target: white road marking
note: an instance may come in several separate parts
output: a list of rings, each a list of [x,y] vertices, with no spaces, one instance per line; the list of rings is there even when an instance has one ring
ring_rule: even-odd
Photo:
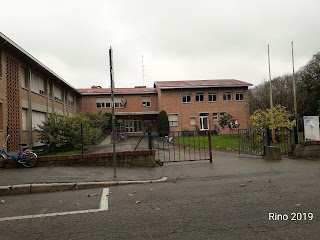
[[[52,213],[42,214],[30,215],[18,216],[12,217],[8,217],[0,218],[0,222],[5,221],[17,220],[28,219],[38,218],[49,217],[59,216],[70,215],[78,214],[93,213],[105,211],[109,210],[108,209],[108,204],[109,188],[104,188],[102,192],[102,194],[100,204],[100,208],[98,209],[94,209],[75,211],[64,212]]]

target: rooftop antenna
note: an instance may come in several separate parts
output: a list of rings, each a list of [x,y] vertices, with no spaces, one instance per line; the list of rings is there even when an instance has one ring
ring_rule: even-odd
[[[144,66],[143,53],[142,56],[142,78],[143,82],[142,84],[144,87]]]

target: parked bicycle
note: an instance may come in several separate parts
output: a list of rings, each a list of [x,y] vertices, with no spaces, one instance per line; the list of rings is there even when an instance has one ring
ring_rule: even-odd
[[[10,158],[14,160],[16,162],[23,165],[25,167],[29,168],[34,166],[36,162],[37,156],[37,155],[34,151],[29,148],[26,147],[27,144],[19,144],[20,148],[20,149],[17,155],[13,155],[6,151],[7,143],[10,136],[11,135],[7,135],[6,138],[5,142],[1,151],[0,152],[0,168],[2,167],[6,159]]]

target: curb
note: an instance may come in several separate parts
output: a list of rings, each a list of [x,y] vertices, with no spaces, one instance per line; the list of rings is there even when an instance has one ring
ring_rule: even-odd
[[[25,194],[36,193],[41,193],[61,191],[86,189],[121,185],[137,184],[156,183],[167,181],[168,177],[161,177],[163,178],[153,180],[137,181],[131,180],[133,181],[120,181],[98,182],[89,182],[67,183],[43,183],[23,184],[3,186],[0,186],[0,196],[9,195]]]

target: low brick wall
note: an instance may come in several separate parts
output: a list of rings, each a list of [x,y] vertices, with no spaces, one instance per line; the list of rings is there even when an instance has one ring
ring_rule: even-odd
[[[294,147],[293,154],[294,157],[304,157],[315,158],[319,158],[320,156],[320,141],[304,141]]]
[[[97,153],[95,154],[83,154],[64,156],[54,156],[38,157],[37,160],[36,166],[113,166],[113,153]],[[117,166],[130,167],[156,167],[155,154],[155,150],[146,150],[144,151],[138,151],[116,152],[116,160]],[[16,165],[13,160],[5,161],[5,167],[11,167]]]

